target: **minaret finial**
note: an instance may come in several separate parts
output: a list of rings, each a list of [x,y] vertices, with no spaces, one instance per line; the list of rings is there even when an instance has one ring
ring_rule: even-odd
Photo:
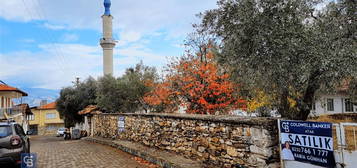
[[[110,12],[111,0],[104,0],[104,3],[105,11],[104,15],[110,15]]]

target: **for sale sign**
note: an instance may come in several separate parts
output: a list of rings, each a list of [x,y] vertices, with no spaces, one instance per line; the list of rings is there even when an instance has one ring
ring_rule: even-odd
[[[324,122],[310,122],[298,121],[282,120],[279,122],[280,126],[280,130],[281,154],[282,160],[286,160],[302,162],[309,163],[315,165],[326,167],[335,167],[335,162],[333,152],[332,124]]]

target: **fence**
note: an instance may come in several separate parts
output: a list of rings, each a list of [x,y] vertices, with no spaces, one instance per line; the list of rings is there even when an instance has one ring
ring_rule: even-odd
[[[333,133],[334,141],[334,145],[336,162],[338,167],[351,168],[356,166],[357,164],[357,123],[340,123],[338,124],[334,124]]]

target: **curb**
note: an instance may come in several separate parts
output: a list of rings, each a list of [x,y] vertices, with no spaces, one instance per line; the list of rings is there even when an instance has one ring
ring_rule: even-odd
[[[185,163],[184,164],[182,160],[177,163],[174,162],[169,160],[169,158],[161,157],[156,155],[162,151],[156,150],[153,152],[148,152],[151,150],[140,150],[132,148],[131,148],[120,143],[120,141],[115,141],[108,139],[93,137],[85,137],[81,139],[83,140],[96,143],[113,147],[121,150],[128,153],[144,159],[150,162],[154,163],[163,167],[164,168],[185,168],[189,167],[192,168],[196,168],[203,167],[203,166],[200,162],[190,160],[190,162]],[[144,148],[150,148],[145,146],[141,145]],[[175,156],[179,157],[181,156],[175,155],[173,156],[176,158]],[[164,157],[166,153],[163,153]],[[172,154],[170,153],[170,155],[174,155]],[[137,145],[139,144],[134,143]]]

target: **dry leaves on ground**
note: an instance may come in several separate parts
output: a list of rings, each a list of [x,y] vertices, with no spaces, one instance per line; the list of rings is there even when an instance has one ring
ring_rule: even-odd
[[[143,159],[139,157],[133,157],[135,158],[131,158],[137,161],[139,163],[143,165],[145,165],[149,168],[159,168],[159,166]]]

